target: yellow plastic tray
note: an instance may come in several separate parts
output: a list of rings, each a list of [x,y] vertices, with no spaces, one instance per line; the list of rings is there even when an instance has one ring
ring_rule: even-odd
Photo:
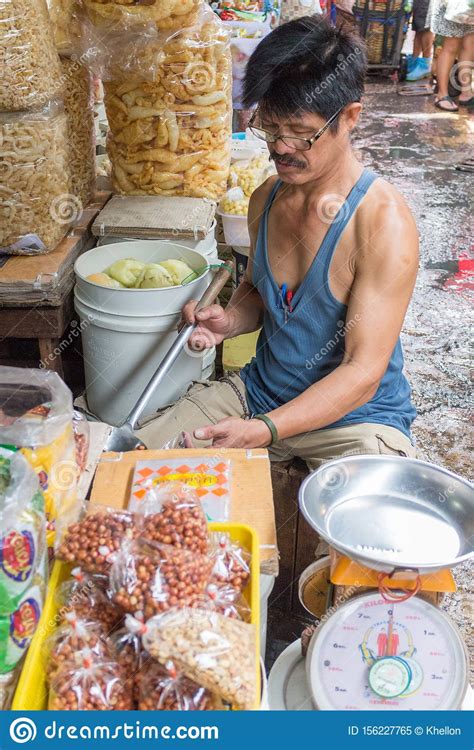
[[[53,633],[60,621],[59,609],[55,594],[58,588],[70,575],[71,565],[56,561],[50,577],[45,605],[35,634],[33,638],[26,657],[12,703],[12,710],[27,711],[47,709],[48,699],[48,688],[44,670],[43,645],[47,637]],[[246,525],[233,523],[209,523],[209,531],[221,531],[229,533],[232,539],[237,542],[251,554],[251,572],[249,584],[246,588],[244,595],[251,610],[251,623],[255,626],[256,636],[256,651],[255,655],[257,688],[257,695],[260,696],[260,662],[259,658],[260,608],[259,579],[260,562],[259,557],[259,544],[256,532]],[[260,697],[254,708],[259,709]]]

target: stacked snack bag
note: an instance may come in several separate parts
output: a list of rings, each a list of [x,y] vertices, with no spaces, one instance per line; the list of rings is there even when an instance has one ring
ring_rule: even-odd
[[[77,122],[71,121],[68,106],[64,107],[64,91],[70,84],[70,73],[64,72],[54,43],[54,33],[45,0],[0,0],[0,65],[2,72],[0,83],[0,139],[2,146],[0,157],[0,251],[11,254],[39,254],[54,249],[80,211],[81,202],[86,196],[84,191],[76,198],[76,183],[71,183],[71,168],[75,163],[73,143],[71,154],[71,142],[76,138]],[[87,158],[84,148],[81,157],[82,162]],[[87,108],[83,99],[81,105],[85,113]]]
[[[100,74],[104,82],[106,112],[110,130],[107,148],[112,164],[114,189],[122,195],[180,195],[218,199],[225,191],[230,161],[231,109],[231,61],[228,35],[219,20],[202,0],[188,0],[184,2],[157,0],[146,3],[97,2],[83,0],[90,21],[95,25],[93,38],[101,50]]]

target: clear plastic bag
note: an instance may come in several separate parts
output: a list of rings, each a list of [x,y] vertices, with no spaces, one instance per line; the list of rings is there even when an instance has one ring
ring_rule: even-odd
[[[104,661],[111,657],[112,650],[102,626],[98,621],[89,619],[78,619],[74,613],[70,613],[65,616],[65,623],[56,629],[44,642],[42,651],[45,664],[45,671],[49,678],[64,668],[70,668],[76,665],[76,655],[87,649],[93,661]]]
[[[90,431],[89,424],[84,414],[78,411],[74,410],[73,415],[73,426],[76,454],[76,462],[81,473],[87,468],[89,446],[90,442]]]
[[[140,531],[140,535],[148,541],[171,545],[178,548],[185,548],[201,554],[207,554],[209,545],[209,538],[206,518],[197,494],[192,488],[181,482],[172,482],[161,485],[147,487],[143,499],[139,500],[135,498],[129,506],[136,514],[136,521]]]
[[[54,45],[53,31],[45,0],[0,0],[0,113],[42,108],[50,100],[61,94],[62,85],[59,58]]]
[[[143,27],[152,26],[157,29],[180,29],[194,24],[199,10],[203,4],[203,0],[149,0],[142,2],[135,0],[125,3],[121,0],[83,0],[89,16],[91,20],[96,26],[108,29],[119,29],[127,31]]]
[[[112,566],[110,574],[110,583],[113,599],[124,611],[147,619],[155,614],[166,611],[173,607],[193,605],[204,591],[209,579],[211,565],[209,558],[167,545],[147,543],[142,537],[133,542],[123,545]]]
[[[164,665],[171,658],[189,678],[241,709],[248,710],[255,708],[257,691],[256,646],[255,626],[224,617],[214,611],[185,608],[180,610],[175,610],[153,618],[146,623],[146,631],[142,637],[144,648],[157,660]]]
[[[0,615],[0,675],[10,672],[21,660],[28,648],[39,623],[44,601],[46,585],[44,581],[40,576],[36,576],[29,587],[22,596],[16,599],[13,609],[7,614]]]
[[[64,88],[64,106],[68,124],[69,164],[71,179],[71,193],[79,200],[75,206],[71,204],[71,210],[78,219],[82,211],[93,198],[95,186],[95,132],[93,91],[92,78],[88,69],[76,60],[62,59],[61,64],[65,83]]]
[[[53,28],[54,41],[57,51],[63,56],[68,56],[80,52],[82,47],[81,36],[82,14],[79,0],[47,0],[48,9]]]
[[[70,208],[75,199],[71,194],[67,122],[62,103],[52,102],[39,112],[0,113],[0,251],[8,254],[31,255],[45,253],[53,249],[66,233],[75,217]]]
[[[133,710],[133,698],[127,676],[116,662],[112,660],[96,660],[86,651],[78,652],[76,659],[76,664],[58,671],[51,681],[48,706],[48,710]]]
[[[198,602],[198,607],[202,609],[209,609],[218,613],[226,617],[250,623],[251,611],[246,601],[240,592],[240,590],[235,588],[230,583],[214,582],[207,585],[202,599]]]
[[[140,689],[138,697],[138,710],[167,710],[190,711],[216,710],[220,707],[218,701],[209,690],[199,685],[182,673],[172,660],[168,660],[163,666],[154,660],[150,660],[144,668],[140,683]]]
[[[56,593],[56,601],[59,607],[59,613],[63,619],[67,614],[72,612],[77,619],[95,620],[103,626],[105,633],[109,633],[119,624],[123,617],[123,613],[111,600],[108,595],[109,580],[107,575],[84,573],[80,568],[76,568],[71,572],[72,578],[61,584]]]
[[[212,571],[211,576],[212,582],[225,582],[230,584],[239,591],[243,590],[249,582],[250,576],[250,554],[231,539],[227,533],[219,532],[212,532],[210,535],[210,542],[211,546],[209,556],[212,562]]]
[[[108,573],[121,548],[123,542],[133,539],[138,535],[138,530],[135,526],[133,516],[130,512],[102,506],[90,508],[89,504],[85,503],[83,507],[88,511],[82,519],[69,525],[62,536],[61,532],[62,528],[58,529],[59,537],[56,553],[58,559],[80,566],[83,570],[93,573]]]
[[[181,195],[217,199],[225,192],[230,162],[231,108],[231,63],[228,36],[218,18],[208,8],[201,13],[197,25],[170,36],[145,34],[124,45],[121,38],[107,39],[107,53],[102,72],[105,92],[104,102],[110,127],[107,148],[113,167],[112,177],[114,188],[118,193],[133,195]]]
[[[52,546],[54,538],[55,520],[59,514],[64,518],[76,511],[76,493],[78,473],[72,424],[72,394],[57,374],[49,370],[3,367],[0,370],[0,443],[18,447],[36,473],[44,496],[46,516],[48,524],[47,533],[48,546]]]

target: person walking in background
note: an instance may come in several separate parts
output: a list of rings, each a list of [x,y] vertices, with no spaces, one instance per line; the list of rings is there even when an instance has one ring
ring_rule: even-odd
[[[431,65],[434,37],[434,33],[430,30],[429,11],[430,0],[414,0],[413,7],[412,27],[415,33],[413,49],[413,54],[407,56],[408,70],[407,81],[416,81],[431,75]]]
[[[436,60],[436,75],[438,86],[438,90],[434,105],[441,110],[455,112],[459,109],[458,105],[472,107],[474,98],[472,94],[472,73],[474,58],[474,23],[459,23],[446,19],[447,4],[446,0],[432,0],[430,28],[433,32],[443,37],[441,50]],[[452,70],[457,59],[458,63],[458,79],[461,85],[459,98],[457,104],[449,94],[449,82],[454,83]]]

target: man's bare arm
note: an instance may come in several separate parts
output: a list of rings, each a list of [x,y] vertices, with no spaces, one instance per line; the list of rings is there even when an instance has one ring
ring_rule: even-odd
[[[418,265],[418,233],[412,215],[403,200],[388,203],[379,210],[357,256],[355,276],[346,318],[345,355],[341,364],[331,373],[310,387],[298,397],[269,413],[277,428],[280,438],[291,437],[304,432],[322,428],[340,419],[348,413],[368,402],[375,394],[386,370],[402,326],[415,283]]]

